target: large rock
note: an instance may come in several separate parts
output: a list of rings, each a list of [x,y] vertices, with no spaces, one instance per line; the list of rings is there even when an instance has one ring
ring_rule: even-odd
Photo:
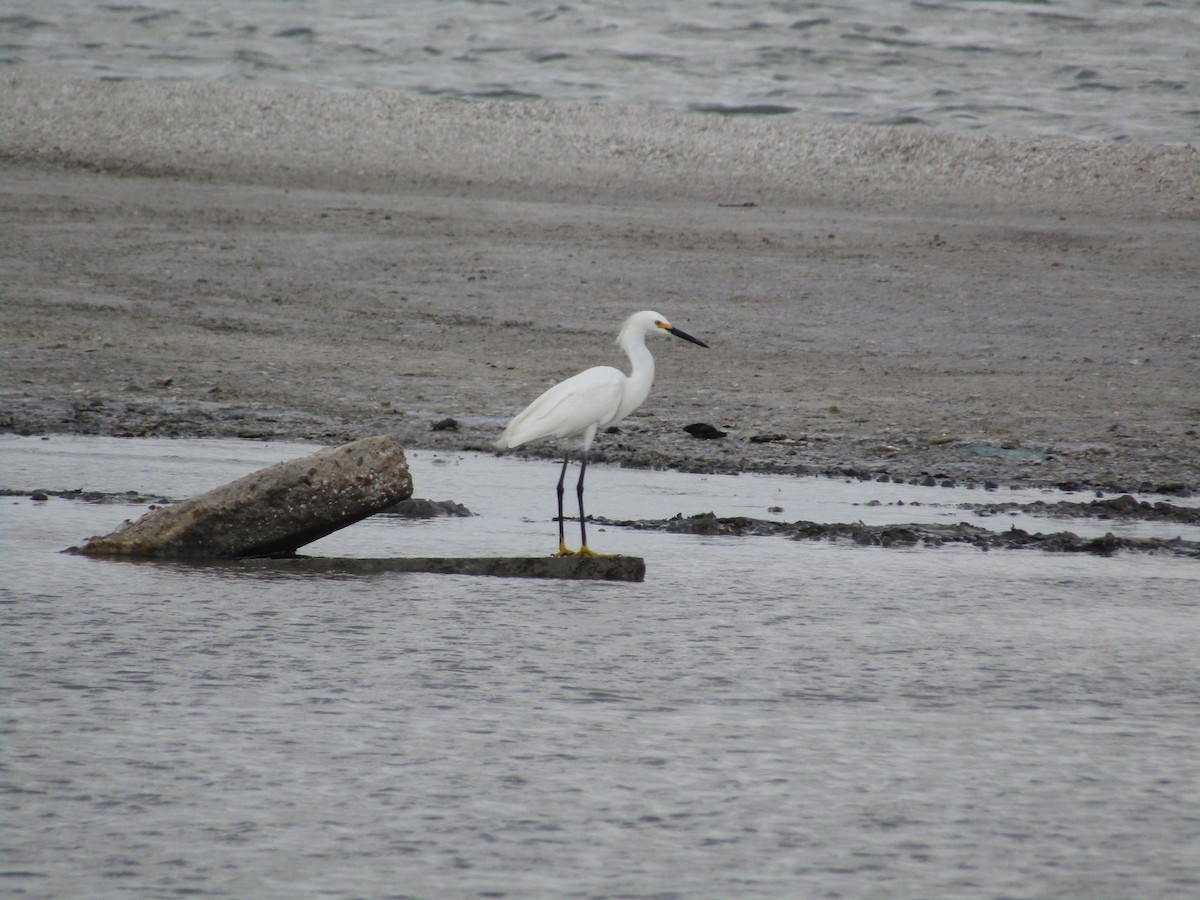
[[[381,434],[272,466],[186,501],[157,509],[107,535],[93,538],[74,552],[98,556],[177,558],[217,558],[291,555],[296,549],[412,496],[412,481],[401,441],[393,436]]]

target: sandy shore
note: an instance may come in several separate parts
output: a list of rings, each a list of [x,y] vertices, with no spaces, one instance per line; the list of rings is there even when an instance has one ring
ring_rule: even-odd
[[[713,347],[657,341],[658,381],[645,410],[599,442],[608,459],[697,470],[843,472],[864,476],[1196,493],[1200,474],[1200,153],[1187,147],[1004,141],[905,129],[814,125],[795,118],[727,118],[606,108],[445,102],[394,93],[324,94],[207,84],[105,84],[27,73],[7,74],[0,92],[0,254],[3,258],[0,427],[9,431],[344,439],[391,431],[415,447],[486,449],[506,419],[552,381],[593,363],[623,364],[611,340],[627,313],[653,307]],[[723,440],[699,441],[681,430],[700,421],[729,432]],[[451,416],[458,430],[430,427]]]

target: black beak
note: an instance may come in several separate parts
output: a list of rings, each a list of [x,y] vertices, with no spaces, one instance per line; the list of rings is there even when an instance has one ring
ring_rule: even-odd
[[[670,333],[678,337],[708,349],[709,345],[675,327],[667,329]]]

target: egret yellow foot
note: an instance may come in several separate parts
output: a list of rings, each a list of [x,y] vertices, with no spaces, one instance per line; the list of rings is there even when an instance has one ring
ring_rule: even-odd
[[[616,558],[620,556],[620,554],[614,553],[600,553],[593,551],[584,544],[580,549],[573,554],[577,556],[597,558]]]
[[[553,555],[556,557],[564,557],[576,555],[576,552],[568,548],[564,540],[560,538],[559,550]]]

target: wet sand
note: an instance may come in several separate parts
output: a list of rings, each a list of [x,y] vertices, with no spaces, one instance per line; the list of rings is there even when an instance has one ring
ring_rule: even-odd
[[[717,117],[595,107],[438,101],[397,93],[325,94],[219,85],[84,82],[25,72],[6,76],[0,96],[0,255],[3,259],[0,427],[8,431],[346,440],[391,431],[415,448],[486,449],[506,420],[548,384],[589,364],[623,364],[611,340],[626,314],[652,307],[713,347],[657,341],[658,381],[644,410],[597,443],[608,460],[702,471],[838,472],[862,477],[1195,493],[1200,483],[1200,155],[1191,147],[994,140],[914,129],[816,125],[795,117]],[[697,440],[682,428],[699,421],[729,432],[722,440]]]

